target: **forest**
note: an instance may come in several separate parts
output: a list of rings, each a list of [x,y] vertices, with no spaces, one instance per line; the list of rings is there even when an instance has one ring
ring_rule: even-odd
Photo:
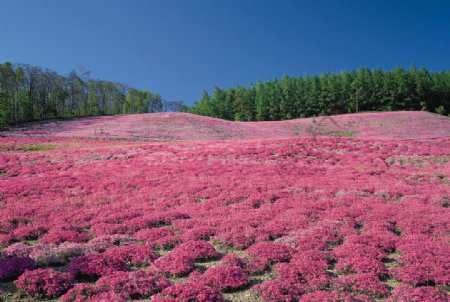
[[[211,95],[204,91],[200,100],[189,109],[192,113],[230,120],[247,121],[272,121],[315,116],[372,111],[421,110],[445,114],[450,114],[450,71],[440,72],[431,72],[424,68],[416,68],[412,66],[407,70],[400,68],[396,68],[391,71],[385,71],[378,69],[361,68],[356,71],[333,73],[327,73],[316,76],[283,77],[265,82],[258,82],[245,87],[239,85],[226,89],[215,87]]]
[[[24,64],[12,64],[7,62],[0,65],[0,127],[31,121],[51,119],[103,115],[168,111],[180,111],[185,107],[180,101],[170,102],[163,100],[159,94],[144,90],[134,89],[125,84],[94,79],[78,74],[73,70],[66,76],[60,75],[53,71],[36,66]]]
[[[180,101],[167,102],[158,93],[135,89],[125,84],[95,79],[78,74],[73,70],[67,75],[60,75],[53,71],[32,65],[4,63],[0,65],[0,127],[31,121],[88,116],[171,111],[189,111],[196,114],[238,121],[272,121],[315,116],[373,111],[422,110],[446,115],[450,113],[450,71],[431,72],[422,67],[418,69],[413,66],[408,69],[396,68],[391,71],[384,71],[380,69],[361,68],[356,71],[323,74],[315,76],[285,76],[265,82],[258,82],[247,87],[240,85],[226,89],[215,87],[211,95],[205,90],[202,94],[201,99],[189,108]]]

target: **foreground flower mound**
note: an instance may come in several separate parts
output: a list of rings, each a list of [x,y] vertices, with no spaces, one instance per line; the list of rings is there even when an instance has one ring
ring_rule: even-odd
[[[0,262],[0,281],[8,281],[12,280],[16,278],[26,271],[35,268],[35,262],[31,259],[27,257],[9,257],[11,258],[1,259]]]
[[[186,301],[209,302],[223,302],[225,301],[222,295],[219,290],[212,288],[208,286],[195,283],[180,283],[169,287],[163,290],[161,294],[156,295],[152,300],[154,302],[167,302]]]
[[[94,254],[87,256],[81,256],[73,260],[69,265],[68,270],[78,278],[99,278],[97,277],[108,275],[117,271],[127,271],[128,269],[124,259],[120,259],[104,254]]]
[[[35,298],[44,298],[42,297],[52,298],[57,297],[65,293],[68,289],[72,287],[74,282],[74,278],[72,274],[64,272],[59,272],[52,269],[37,269],[32,271],[28,271],[21,275],[19,279],[14,282],[17,287],[24,290],[27,294]]]
[[[219,266],[210,268],[203,274],[196,276],[191,277],[192,281],[202,283],[208,286],[216,288],[222,291],[233,291],[239,289],[248,285],[250,281],[247,274],[241,267],[237,266]]]
[[[154,273],[143,271],[138,271],[134,272],[116,272],[110,275],[100,278],[96,283],[96,285],[103,289],[107,289],[114,292],[123,294],[130,298],[135,299],[149,297],[162,291],[162,290],[170,285],[169,281],[154,274]]]
[[[110,301],[119,302],[123,302],[127,301],[127,297],[124,294],[116,293],[113,291],[103,291],[105,290],[94,285],[85,283],[79,283],[67,292],[67,293],[60,297],[62,301],[67,302],[83,302],[87,301],[102,302]]]
[[[226,301],[448,301],[450,283],[449,248],[450,218],[450,139],[439,135],[429,140],[391,140],[344,138],[299,138],[153,143],[138,141],[85,140],[49,137],[0,137],[0,297],[5,301],[18,301],[54,299],[64,301]],[[55,146],[39,149],[39,144]]]
[[[449,295],[442,290],[438,289],[434,287],[426,286],[422,287],[414,288],[408,285],[400,285],[393,290],[393,295],[387,300],[391,302],[414,301],[419,301],[428,302],[437,301],[441,302],[445,301],[449,301]]]

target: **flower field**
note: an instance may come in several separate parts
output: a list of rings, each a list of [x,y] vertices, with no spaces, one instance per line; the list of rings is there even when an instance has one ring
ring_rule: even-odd
[[[446,117],[426,112],[403,111],[405,112],[388,112],[349,114],[339,115],[331,117],[305,118],[285,121],[265,122],[240,122],[230,121],[184,113],[164,113],[128,115],[99,116],[60,121],[30,123],[19,127],[12,127],[6,136],[22,137],[59,138],[131,140],[137,140],[159,142],[244,139],[282,138],[321,136],[342,137],[353,137],[375,139],[417,139],[444,138],[448,136],[450,125],[450,120]]]
[[[210,127],[190,114],[186,133],[179,132],[175,126],[158,126],[150,114],[135,119],[123,115],[124,124],[111,122],[101,130],[87,119],[34,126],[1,133],[0,142],[0,296],[5,301],[222,301],[449,301],[450,284],[450,119],[417,112],[341,116],[336,118],[337,126],[329,121],[319,121],[317,137],[311,121],[256,123],[235,123],[211,119]],[[354,121],[354,135],[336,135],[336,131],[347,131]],[[416,118],[406,122],[407,116]]]

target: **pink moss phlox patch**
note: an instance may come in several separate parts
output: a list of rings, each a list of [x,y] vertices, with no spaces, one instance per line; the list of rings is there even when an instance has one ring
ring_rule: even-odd
[[[52,269],[35,269],[37,270],[27,271],[20,276],[14,283],[18,288],[24,290],[29,296],[40,299],[41,298],[53,298],[58,297],[64,293],[74,285],[74,276],[70,273],[56,271]]]

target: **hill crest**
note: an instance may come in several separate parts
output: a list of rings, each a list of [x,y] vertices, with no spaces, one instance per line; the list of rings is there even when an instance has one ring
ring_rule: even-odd
[[[237,122],[185,113],[155,113],[88,117],[66,120],[39,122],[25,124],[20,126],[12,127],[0,134],[4,136],[47,137],[59,137],[159,141],[221,140],[240,139],[257,139],[320,136],[368,138],[373,139],[428,139],[448,137],[450,133],[450,119],[436,114],[420,111],[400,111],[394,112],[359,113],[281,121],[261,122]]]

